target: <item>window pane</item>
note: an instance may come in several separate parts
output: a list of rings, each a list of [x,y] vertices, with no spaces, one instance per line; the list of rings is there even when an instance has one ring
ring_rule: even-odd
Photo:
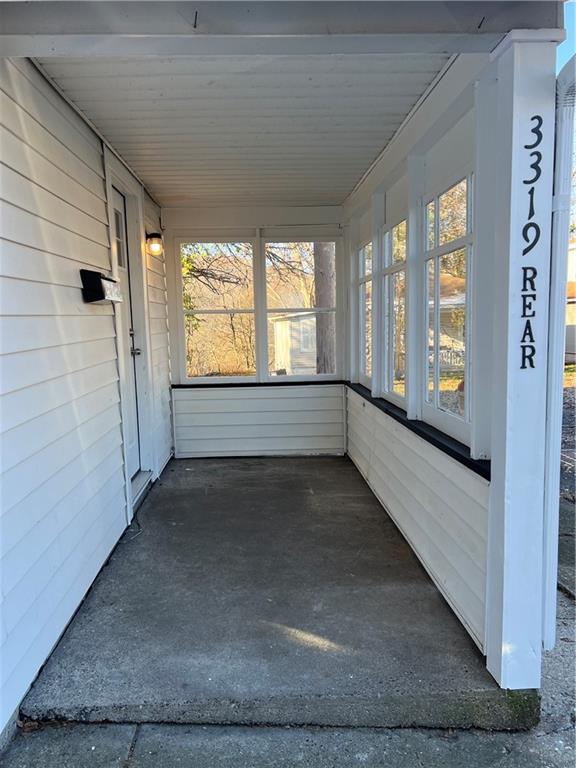
[[[426,217],[427,239],[427,246],[428,250],[434,249],[435,245],[435,201],[431,201],[426,207]]]
[[[255,328],[253,313],[198,314],[184,316],[187,360],[187,373],[188,377],[205,376],[242,376],[255,375],[256,368],[255,359]]]
[[[336,303],[335,242],[307,242],[305,243],[266,243],[266,266],[267,306],[274,309],[319,308],[334,308]]]
[[[405,220],[392,229],[392,258],[394,263],[403,262],[406,258],[406,222]]]
[[[434,377],[435,366],[435,264],[434,259],[430,259],[427,263],[427,294],[426,298],[427,314],[427,328],[428,344],[427,367],[427,379],[426,400],[432,404],[436,401],[434,395],[435,389],[435,375]]]
[[[367,377],[371,377],[372,369],[372,301],[371,293],[372,287],[371,280],[361,286],[362,329],[363,349],[362,348],[361,370]]]
[[[183,286],[184,311],[226,309],[250,309],[254,308],[253,285],[253,260],[252,245],[248,243],[188,243],[180,245],[180,252]]]
[[[293,312],[291,313],[269,313],[268,318],[268,336],[269,370],[271,375],[288,375],[303,376],[319,374],[335,374],[335,312],[314,313],[310,312]]]
[[[360,275],[364,276],[372,274],[372,243],[370,242],[361,248],[360,253]]]
[[[117,254],[118,267],[125,268],[126,266],[126,262],[124,250],[124,218],[119,210],[115,209],[114,211],[115,229],[115,238]]]
[[[440,258],[439,266],[440,291],[439,314],[439,407],[461,417],[465,415],[464,403],[464,380],[466,349],[465,322],[466,314],[466,250],[462,249]]]
[[[393,306],[392,317],[392,361],[393,391],[402,396],[405,395],[406,352],[405,343],[406,334],[405,273],[403,270],[391,275],[392,297]]]
[[[467,229],[467,184],[466,179],[464,179],[439,197],[439,236],[441,245],[466,235]]]

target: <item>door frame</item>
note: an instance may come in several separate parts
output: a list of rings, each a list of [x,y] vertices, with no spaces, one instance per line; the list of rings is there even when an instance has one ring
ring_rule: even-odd
[[[142,186],[112,152],[104,146],[104,165],[109,229],[111,268],[112,276],[118,280],[118,262],[115,244],[110,229],[113,218],[113,198],[112,189],[116,188],[124,197],[126,202],[126,222],[131,303],[133,325],[137,333],[136,342],[141,351],[135,363],[138,426],[140,450],[140,472],[135,476],[140,479],[144,473],[149,475],[134,498],[125,452],[125,424],[128,417],[126,404],[127,396],[123,385],[126,380],[125,362],[127,351],[127,342],[120,330],[122,326],[122,313],[127,309],[123,301],[114,304],[119,385],[123,461],[124,467],[127,524],[131,522],[140,493],[154,475],[155,469],[154,447],[152,438],[153,418],[153,388],[150,333],[146,271],[146,236],[144,220],[144,203]]]

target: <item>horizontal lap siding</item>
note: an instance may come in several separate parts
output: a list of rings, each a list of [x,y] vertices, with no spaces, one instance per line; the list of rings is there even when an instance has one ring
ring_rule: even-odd
[[[101,142],[26,60],[1,60],[0,65],[1,222],[0,281],[1,410],[0,434],[2,498],[0,555],[2,611],[1,635],[1,729],[12,714],[125,527],[125,501],[114,315],[110,305],[92,306],[82,302],[80,268],[110,269],[103,162]]]
[[[344,394],[342,385],[238,387],[195,389],[177,389],[173,391],[176,457],[286,455],[295,454],[343,454],[345,449]]]
[[[486,559],[489,483],[416,435],[353,392],[347,392],[348,453],[404,535],[446,599],[463,622],[480,648],[484,648]]]
[[[172,455],[173,445],[171,407],[171,380],[169,354],[168,313],[165,262],[164,255],[157,257],[148,255],[146,273],[148,304],[150,320],[150,352],[152,371],[153,395],[153,423],[152,430],[157,470],[161,470]],[[160,210],[146,194],[144,200],[144,209],[145,225],[147,233],[160,231]]]

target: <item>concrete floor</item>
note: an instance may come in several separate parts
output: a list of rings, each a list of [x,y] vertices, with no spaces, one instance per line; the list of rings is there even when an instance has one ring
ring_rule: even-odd
[[[0,761],[2,768],[206,768],[296,768],[503,768],[574,768],[574,601],[559,593],[557,647],[544,658],[541,721],[534,730],[514,733],[468,730],[401,729],[220,726],[156,724],[51,724],[18,736]]]
[[[509,695],[498,689],[486,671],[482,657],[348,458],[300,458],[172,461],[141,507],[138,520],[125,535],[24,702],[21,710],[26,719],[129,723],[245,724],[388,727],[403,726],[509,728],[531,725],[537,710],[533,693]],[[108,731],[112,745],[132,737],[132,725]]]

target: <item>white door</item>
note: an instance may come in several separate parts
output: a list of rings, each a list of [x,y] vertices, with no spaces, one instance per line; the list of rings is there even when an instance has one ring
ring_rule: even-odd
[[[124,427],[125,453],[130,478],[134,477],[140,469],[140,451],[136,367],[136,359],[141,350],[136,349],[131,300],[129,255],[126,222],[126,202],[124,196],[113,188],[113,235],[116,245],[119,276],[123,298],[121,313],[122,322],[120,331],[123,335],[124,362],[121,389],[124,407],[125,420]]]

